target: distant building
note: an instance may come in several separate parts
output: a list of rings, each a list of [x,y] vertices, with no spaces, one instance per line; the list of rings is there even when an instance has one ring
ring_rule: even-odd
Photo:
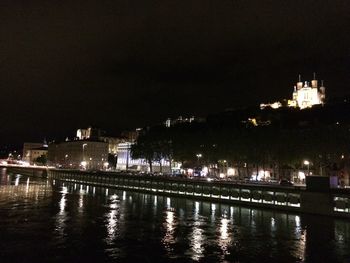
[[[294,90],[292,94],[292,99],[288,101],[288,107],[297,107],[301,109],[309,108],[315,105],[325,104],[325,88],[322,80],[320,88],[318,85],[318,80],[316,79],[316,75],[314,72],[314,77],[310,84],[309,82],[305,81],[304,84],[301,80],[301,76],[299,74],[299,79],[295,86],[294,85]],[[278,102],[273,102],[275,103],[260,104],[260,108],[263,109],[267,107],[272,107],[270,108],[276,109],[282,107],[282,103]]]
[[[314,73],[314,78],[311,82],[311,87],[309,82],[305,81],[304,86],[300,76],[299,74],[299,80],[294,87],[294,90],[292,96],[292,100],[289,105],[290,106],[298,107],[301,109],[309,108],[315,105],[322,104],[324,104],[325,100],[325,88],[323,85],[323,80],[320,87],[318,87],[318,80],[316,80],[316,77]]]
[[[126,168],[125,154],[126,148],[122,145],[128,145],[128,147],[135,142],[141,129],[137,129],[133,131],[123,131],[120,137],[116,137],[106,136],[103,130],[96,128],[89,127],[84,129],[77,129],[76,136],[72,139],[66,138],[65,142],[54,142],[49,145],[49,152],[48,156],[49,164],[59,167],[75,169],[103,169],[107,168],[115,169],[117,165],[116,160],[119,160],[119,166],[121,170]],[[130,167],[137,165],[139,161],[133,160],[130,159]],[[120,164],[124,159],[124,164]],[[141,169],[139,166],[137,169]]]
[[[104,142],[108,143],[108,153],[111,154],[115,155],[117,154],[118,144],[125,141],[123,140],[125,139],[114,137],[101,136],[99,139]]]
[[[89,127],[85,129],[78,129],[76,135],[76,136],[79,140],[92,139],[99,139],[99,137],[101,137],[103,132],[102,131],[101,129],[90,127]]]
[[[206,121],[204,120],[206,119],[195,117],[193,116],[188,118],[184,118],[181,116],[180,116],[176,119],[172,119],[168,118],[164,123],[165,126],[168,127],[174,126],[174,125],[182,123],[202,122]]]
[[[30,164],[34,164],[37,158],[43,156],[47,156],[48,152],[48,147],[46,143],[36,143],[28,142],[23,144],[23,153],[22,160],[29,163]]]
[[[117,156],[118,156],[116,168],[119,170],[123,171],[127,170],[138,171],[149,172],[150,170],[149,163],[144,159],[133,159],[131,156],[131,146],[134,144],[130,142],[126,142],[124,143],[120,143],[118,146],[118,152]],[[161,161],[162,165],[161,169],[160,166],[159,162],[153,162],[152,164],[153,172],[160,172],[169,173],[171,172],[170,165],[169,161],[163,160]]]
[[[58,167],[76,169],[103,169],[108,167],[108,143],[101,141],[87,140],[78,140],[59,142],[58,143],[54,142],[49,144],[48,157],[49,164]]]

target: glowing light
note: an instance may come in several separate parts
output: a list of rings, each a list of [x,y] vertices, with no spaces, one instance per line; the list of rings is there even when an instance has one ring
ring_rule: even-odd
[[[209,171],[208,167],[204,166],[202,169],[201,174],[201,176],[207,176],[207,175]]]
[[[168,207],[172,206],[171,205],[171,200],[168,196],[166,200],[167,206]]]
[[[67,194],[68,192],[68,188],[64,186],[63,185],[61,192],[63,194]]]
[[[163,224],[166,230],[166,232],[162,240],[166,250],[169,252],[171,251],[171,247],[170,246],[174,244],[176,241],[174,236],[175,228],[174,212],[169,210],[167,210],[164,224]]]
[[[235,174],[235,170],[232,168],[228,168],[227,173],[228,176],[234,176]]]
[[[260,170],[257,175],[255,171],[251,177],[252,180],[263,181],[261,180],[266,180],[270,179],[270,172],[265,170]]]
[[[28,193],[29,187],[30,178],[28,177],[26,185],[26,193]]]
[[[199,210],[199,203],[197,200],[195,203],[195,212],[197,212],[198,214]]]
[[[192,256],[192,260],[197,261],[199,261],[204,255],[204,243],[205,239],[204,234],[203,236],[204,230],[200,228],[199,229],[199,224],[200,223],[196,222],[193,228],[193,232],[192,232],[190,240],[191,248],[192,252],[193,252]]]
[[[15,186],[18,186],[19,184],[19,177],[21,176],[17,175],[15,182]]]
[[[301,171],[299,171],[298,174],[298,178],[301,180],[305,180],[305,173]]]
[[[271,218],[271,226],[274,230],[276,223],[274,218]]]
[[[111,202],[110,207],[110,211],[106,216],[107,221],[107,225],[106,225],[108,233],[108,238],[107,236],[106,240],[108,244],[112,244],[118,233],[118,223],[119,211],[118,200],[118,196],[114,194],[110,198]]]
[[[295,222],[297,227],[300,227],[300,217],[299,216],[295,216]]]
[[[59,203],[60,209],[60,213],[62,214],[64,212],[66,204],[66,201],[65,194],[63,194]]]
[[[304,165],[310,165],[310,162],[308,160],[304,160]]]

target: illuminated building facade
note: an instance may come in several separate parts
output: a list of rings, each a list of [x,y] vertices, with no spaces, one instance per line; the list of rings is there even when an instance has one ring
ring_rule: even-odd
[[[125,143],[120,143],[118,146],[118,151],[117,155],[118,157],[116,166],[117,170],[126,171],[124,170],[138,171],[149,172],[150,168],[148,162],[144,159],[133,159],[131,156],[131,147],[133,143],[129,142],[123,142]],[[162,168],[160,166],[159,162],[153,162],[152,164],[153,172],[160,172],[169,173],[171,169],[170,170],[170,166],[169,161],[163,159],[161,160]]]
[[[325,100],[325,87],[323,86],[323,82],[322,80],[320,88],[318,85],[318,81],[316,78],[315,74],[310,86],[310,83],[306,81],[303,83],[301,80],[300,74],[299,76],[299,80],[294,87],[294,90],[292,95],[292,99],[293,100],[289,101],[288,105],[294,107],[298,107],[301,109],[309,108],[315,105],[324,104]]]
[[[164,123],[165,126],[167,127],[171,127],[178,124],[185,123],[200,122],[204,122],[205,120],[204,118],[200,118],[196,117],[193,116],[188,118],[184,118],[181,116],[180,116],[176,119],[172,119],[168,118]]]
[[[22,160],[30,164],[34,164],[34,163],[38,157],[45,156],[47,156],[48,150],[48,148],[46,144],[44,143],[32,143],[28,142],[23,144],[23,156]]]
[[[304,83],[301,81],[301,77],[299,74],[299,79],[295,86],[294,85],[294,90],[292,94],[292,99],[288,101],[288,107],[294,107],[302,109],[310,108],[315,105],[325,104],[325,88],[321,80],[321,86],[318,86],[318,82],[315,72],[313,79],[310,86],[310,82],[306,81]],[[282,103],[277,101],[278,102],[264,104],[264,103],[260,104],[260,108],[263,109],[269,107],[273,109],[277,109],[282,107]]]
[[[66,141],[57,143],[53,143],[49,144],[48,153],[48,160],[50,165],[58,167],[76,169],[104,169],[108,164],[108,143],[102,141],[84,140],[75,140],[73,141]]]

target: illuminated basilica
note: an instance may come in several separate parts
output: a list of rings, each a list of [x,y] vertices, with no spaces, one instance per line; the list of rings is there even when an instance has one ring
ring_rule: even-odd
[[[292,100],[288,101],[288,106],[298,107],[301,109],[309,108],[313,106],[313,105],[324,104],[325,98],[325,88],[323,85],[323,81],[321,81],[321,85],[319,88],[318,84],[318,80],[316,78],[315,74],[314,72],[314,77],[312,81],[311,82],[311,87],[309,82],[305,81],[303,85],[303,83],[299,74],[299,80],[294,87],[293,95],[292,96]]]
[[[318,86],[318,81],[316,78],[316,74],[314,73],[313,81],[312,79],[311,82],[305,81],[304,84],[301,80],[301,76],[299,74],[299,79],[295,86],[294,85],[294,90],[292,94],[292,99],[288,101],[288,107],[297,107],[301,109],[310,108],[315,105],[324,104],[325,100],[325,88],[321,80],[321,86]],[[266,107],[270,107],[275,109],[281,107],[283,103],[276,102],[269,104],[260,104],[261,109]]]

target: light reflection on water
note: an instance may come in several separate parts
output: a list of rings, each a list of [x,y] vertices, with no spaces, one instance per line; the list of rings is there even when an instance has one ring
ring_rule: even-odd
[[[175,234],[175,230],[177,223],[175,216],[175,213],[171,207],[168,207],[166,211],[165,212],[165,221],[163,225],[164,225],[165,233],[163,238],[162,241],[167,252],[168,253],[170,254],[173,250],[172,245],[174,245],[176,241]]]
[[[50,182],[24,176],[8,175],[2,171],[0,181],[0,239],[3,254],[15,259],[24,255],[32,259],[36,257],[35,248],[43,247],[50,255],[59,255],[57,261],[79,261],[83,258],[87,260],[110,262],[120,261],[125,262],[171,262],[175,260],[182,262],[255,262],[257,258],[261,262],[343,262],[350,258],[350,223],[344,220],[282,213],[176,198],[123,191],[75,184],[55,182],[53,188]],[[13,244],[9,240],[32,248],[18,255],[12,250]],[[27,223],[13,224],[24,217],[29,219]],[[29,244],[24,242],[36,235],[41,235]],[[66,253],[66,248],[70,248],[75,253]]]
[[[106,240],[107,244],[111,245],[117,236],[118,234],[118,226],[119,208],[119,197],[115,194],[111,196],[110,197],[110,206],[109,204],[110,210],[106,215],[107,227],[107,232],[108,234]]]
[[[193,225],[192,232],[189,237],[190,246],[192,251],[193,252],[189,254],[192,254],[191,258],[195,261],[197,261],[201,259],[204,255],[204,244],[205,240],[204,231],[201,227],[202,223],[202,219],[199,214],[200,210],[200,202],[196,201],[195,202],[194,214],[193,221],[194,219]]]

